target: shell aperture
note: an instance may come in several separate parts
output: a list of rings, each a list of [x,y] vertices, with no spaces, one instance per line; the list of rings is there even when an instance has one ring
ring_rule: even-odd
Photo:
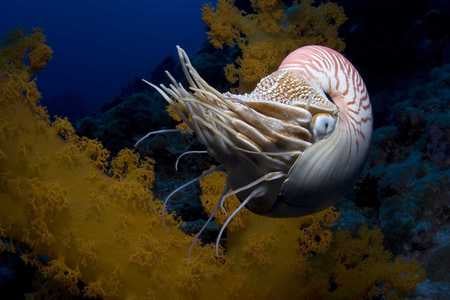
[[[185,51],[178,47],[178,53],[189,88],[185,88],[168,73],[171,83],[169,87],[152,85],[174,108],[207,149],[208,153],[221,163],[228,176],[227,186],[230,190],[226,195],[236,194],[247,208],[258,214],[276,217],[291,217],[311,213],[333,203],[341,190],[349,185],[360,169],[367,153],[372,127],[371,109],[368,95],[363,82],[356,70],[342,55],[328,48],[317,46],[308,46],[296,50],[287,57],[278,70],[262,79],[253,92],[241,95],[221,93],[206,83],[191,64]]]

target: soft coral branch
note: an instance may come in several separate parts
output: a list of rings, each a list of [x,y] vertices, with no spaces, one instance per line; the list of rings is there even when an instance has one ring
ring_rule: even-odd
[[[226,78],[232,83],[239,82],[239,89],[245,91],[252,89],[261,78],[276,69],[283,58],[290,52],[302,46],[310,44],[317,44],[327,46],[340,51],[344,49],[345,44],[338,36],[338,29],[346,20],[345,13],[341,7],[333,3],[326,3],[315,7],[312,1],[306,0],[295,2],[289,7],[285,7],[282,0],[252,0],[251,2],[254,12],[248,13],[239,10],[232,0],[219,0],[216,7],[209,5],[203,6],[203,19],[209,28],[208,36],[212,45],[217,48],[221,48],[225,46],[237,46],[241,51],[241,56],[232,64],[225,67]]]

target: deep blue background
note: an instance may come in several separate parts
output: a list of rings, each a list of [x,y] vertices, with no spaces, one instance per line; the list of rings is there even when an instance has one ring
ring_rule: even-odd
[[[71,97],[83,102],[90,113],[118,93],[129,80],[147,73],[167,55],[175,53],[175,45],[180,44],[191,53],[197,51],[205,37],[205,28],[201,20],[201,7],[205,0],[132,0],[69,0],[65,1],[53,0],[15,0],[1,2],[0,34],[3,38],[9,31],[18,28],[29,30],[34,27],[40,27],[44,29],[50,45],[54,51],[54,56],[47,69],[40,73],[38,79],[39,85],[44,97],[43,104],[63,100]]]

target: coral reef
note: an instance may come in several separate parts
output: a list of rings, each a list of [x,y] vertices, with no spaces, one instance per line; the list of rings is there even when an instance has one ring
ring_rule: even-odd
[[[12,64],[5,50],[4,55],[5,64],[1,69],[1,125],[0,145],[1,155],[1,232],[3,236],[28,245],[32,249],[26,254],[27,263],[35,266],[53,280],[59,282],[74,294],[123,299],[146,295],[149,289],[152,293],[169,295],[167,286],[173,287],[173,280],[181,285],[173,290],[175,296],[189,292],[190,273],[197,268],[206,268],[199,277],[207,276],[209,268],[215,268],[216,264],[206,263],[213,253],[206,248],[199,248],[191,262],[185,262],[185,250],[191,239],[178,230],[176,221],[169,217],[161,218],[161,203],[153,200],[151,189],[154,177],[152,161],[140,158],[129,150],[122,150],[116,157],[109,161],[107,151],[97,142],[76,136],[70,123],[63,119],[58,119],[51,124],[45,111],[37,103],[39,96],[29,66],[19,67]],[[161,264],[170,269],[180,271],[169,275],[156,265]],[[45,263],[36,259],[41,253],[53,258]],[[77,280],[83,280],[86,284],[81,290]],[[171,259],[161,260],[162,255]],[[198,257],[205,258],[197,262]]]
[[[417,225],[422,221],[434,225],[429,228],[421,225],[424,229],[429,230],[436,226],[442,226],[449,223],[443,212],[448,205],[448,183],[450,164],[447,157],[450,153],[449,116],[450,108],[449,104],[450,87],[448,83],[450,76],[450,69],[447,65],[434,70],[428,75],[417,79],[407,86],[399,86],[389,99],[394,103],[391,110],[385,115],[386,121],[390,125],[376,129],[374,133],[374,147],[363,177],[363,185],[370,180],[374,189],[375,201],[375,207],[379,206],[379,217],[381,226],[388,240],[393,239],[398,243],[398,238],[403,236],[402,241],[410,241]],[[381,98],[385,97],[386,93],[380,93],[377,97]],[[396,249],[412,246],[398,245]],[[374,206],[365,204],[361,204],[365,206]]]
[[[271,268],[270,275],[263,272],[259,275],[266,284],[285,278],[285,271],[293,268],[295,272],[295,282],[290,283],[304,288],[292,290],[290,295],[297,299],[376,299],[381,296],[390,299],[401,299],[408,295],[425,276],[423,269],[417,264],[408,259],[399,257],[393,259],[392,254],[384,249],[382,231],[375,229],[369,229],[363,225],[354,235],[350,231],[340,230],[333,234],[331,228],[339,218],[339,213],[332,208],[296,220],[268,219],[248,212],[240,216],[230,230],[228,241],[231,255],[238,248],[232,247],[236,241],[235,232],[241,233],[237,237],[239,242],[244,236],[246,241],[240,257],[234,257],[235,260],[245,260],[246,265],[257,270],[259,266],[267,266]],[[205,177],[201,183],[203,202],[207,208],[214,194],[216,199],[220,196],[226,176],[218,172]],[[244,299],[265,298],[264,294],[249,294],[248,290],[238,295]],[[286,245],[289,241],[297,241],[297,248],[293,253],[292,249],[279,248],[280,243]],[[250,285],[253,279],[242,273],[239,279]],[[222,222],[223,216],[219,216],[217,221]]]
[[[13,43],[1,52],[0,84],[0,233],[4,240],[12,240],[9,248],[2,242],[2,250],[11,253],[16,252],[26,264],[38,269],[44,275],[45,287],[30,296],[46,295],[45,289],[55,282],[70,294],[109,299],[225,299],[236,297],[247,299],[299,298],[326,297],[341,299],[350,291],[353,295],[370,297],[382,283],[381,293],[385,295],[405,295],[421,280],[422,274],[414,261],[400,263],[382,248],[382,237],[378,231],[363,229],[356,238],[342,231],[333,236],[330,226],[338,219],[335,211],[329,210],[301,219],[270,219],[249,213],[242,216],[243,225],[228,234],[223,258],[216,258],[210,246],[197,246],[189,257],[188,250],[193,238],[180,231],[180,221],[162,212],[162,206],[152,192],[155,178],[154,161],[139,155],[128,149],[121,150],[112,158],[99,142],[78,136],[67,119],[57,118],[51,123],[45,110],[37,103],[40,96],[34,78],[35,69],[25,57],[32,51],[23,51],[22,64],[17,64],[9,55],[19,43]],[[212,201],[225,179],[223,175],[213,174],[202,186],[203,202]],[[42,67],[48,57],[43,55],[35,64]],[[27,249],[19,252],[17,245],[27,245]],[[373,274],[367,271],[375,268],[380,271]],[[36,43],[41,43],[44,50],[44,38]],[[324,294],[318,295],[318,287]],[[352,278],[359,278],[354,284]]]
[[[34,79],[53,54],[40,29],[27,36],[20,32],[13,33],[0,53],[0,200],[0,289],[3,296],[20,291],[35,299],[77,299],[82,296],[129,299],[138,298],[288,298],[311,299],[400,298],[409,293],[424,276],[418,265],[398,257],[415,258],[426,267],[427,279],[419,284],[411,299],[450,299],[450,281],[448,277],[450,245],[449,172],[449,95],[450,67],[442,66],[425,75],[409,74],[449,62],[448,5],[442,1],[420,1],[406,5],[389,1],[337,1],[350,19],[344,23],[342,10],[333,4],[314,4],[310,1],[229,1],[204,8],[204,19],[210,30],[210,42],[219,49],[207,44],[191,60],[205,78],[222,91],[229,90],[231,85],[245,90],[277,64],[277,60],[290,45],[273,38],[273,31],[296,42],[321,43],[341,50],[346,42],[346,54],[358,67],[369,87],[375,110],[376,129],[368,165],[355,188],[338,207],[340,218],[331,210],[292,223],[261,218],[245,212],[231,223],[224,245],[225,259],[217,261],[209,247],[195,247],[191,261],[186,256],[193,239],[178,229],[193,235],[202,227],[223,186],[224,174],[215,173],[173,197],[167,208],[181,219],[161,215],[159,199],[215,162],[199,155],[181,161],[178,173],[173,171],[173,162],[184,150],[204,150],[198,143],[187,135],[177,134],[153,137],[139,149],[140,156],[123,148],[130,147],[146,132],[178,125],[165,112],[166,108],[162,100],[138,81],[132,82],[96,116],[85,118],[76,125],[78,136],[69,122],[62,117],[49,122],[47,112],[38,104],[39,94]],[[160,82],[165,68],[180,79],[179,67],[168,57],[150,76],[151,82]],[[226,215],[221,213],[201,236],[206,243],[213,240]],[[327,5],[340,24],[326,24]],[[229,212],[237,205],[235,198],[226,205]],[[292,24],[304,29],[295,38]],[[383,243],[398,259],[382,248]],[[276,54],[267,58],[264,51]],[[101,143],[80,136],[98,139]],[[157,160],[144,159],[149,155]]]
[[[340,51],[344,49],[345,44],[338,36],[338,29],[347,20],[342,8],[334,3],[324,3],[314,7],[312,0],[293,1],[290,7],[285,7],[282,0],[251,0],[251,12],[241,11],[235,4],[233,0],[219,0],[216,7],[209,5],[203,7],[203,19],[209,28],[208,36],[212,45],[217,48],[222,48],[226,46],[237,46],[240,50],[241,54],[234,63],[227,65],[224,70],[228,81],[232,83],[238,83],[240,91],[248,91],[254,88],[257,82],[263,77],[277,69],[282,59],[289,53],[299,47],[312,44],[324,45]]]
[[[385,235],[387,245],[394,253],[417,258],[425,265],[429,279],[418,287],[418,299],[426,293],[434,299],[447,299],[450,281],[447,275],[450,265],[448,259],[450,241],[448,231],[450,227],[449,208],[450,191],[449,187],[450,173],[450,164],[448,158],[450,154],[450,105],[450,65],[444,65],[407,82],[397,84],[394,88],[378,93],[374,98],[375,103],[391,102],[389,111],[378,110],[380,123],[384,125],[374,131],[372,151],[366,168],[360,181],[355,188],[353,200],[356,205],[351,207],[347,204],[348,209],[341,210],[344,219],[363,218],[364,222],[379,226]]]
[[[392,262],[390,253],[383,249],[382,232],[378,230],[372,230],[362,227],[354,238],[350,237],[350,233],[342,231],[336,233],[331,245],[327,251],[313,258],[307,272],[311,279],[317,286],[316,292],[310,298],[325,299],[376,299],[381,296],[390,299],[403,299],[424,277],[424,272],[418,265],[412,264],[406,260],[399,258]]]

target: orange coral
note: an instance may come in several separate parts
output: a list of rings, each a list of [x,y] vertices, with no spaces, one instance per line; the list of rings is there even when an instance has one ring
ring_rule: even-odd
[[[315,44],[327,46],[340,51],[344,49],[345,44],[338,36],[338,28],[347,20],[342,8],[334,3],[327,3],[313,6],[313,1],[309,0],[294,1],[291,7],[286,8],[281,0],[251,0],[254,13],[246,13],[236,8],[233,0],[219,0],[216,7],[209,5],[203,6],[203,19],[209,28],[208,36],[212,45],[217,48],[221,48],[225,45],[239,47],[242,53],[233,64],[225,66],[225,75],[230,83],[239,83],[239,90],[244,91],[252,90],[262,77],[276,70],[284,57],[290,52],[304,45]]]

